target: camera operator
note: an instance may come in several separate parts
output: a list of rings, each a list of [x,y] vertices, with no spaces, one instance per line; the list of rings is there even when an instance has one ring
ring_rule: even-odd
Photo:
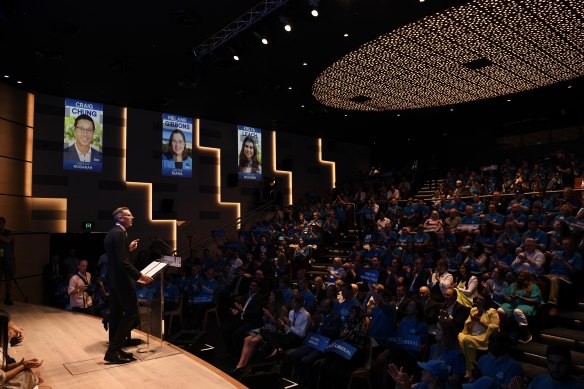
[[[71,277],[68,288],[68,292],[70,299],[70,306],[72,311],[80,312],[89,314],[93,314],[93,301],[92,297],[94,293],[93,285],[91,285],[91,274],[87,270],[88,262],[85,258],[79,261],[78,269],[78,273]]]

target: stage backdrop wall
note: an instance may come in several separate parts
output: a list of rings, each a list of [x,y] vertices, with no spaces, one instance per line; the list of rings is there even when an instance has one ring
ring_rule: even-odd
[[[94,231],[105,232],[114,224],[110,213],[116,206],[125,205],[131,207],[136,219],[131,236],[143,239],[161,239],[170,245],[182,248],[189,246],[187,236],[199,237],[236,220],[238,203],[243,217],[258,204],[258,194],[264,183],[237,181],[237,124],[249,125],[249,123],[224,123],[202,119],[198,122],[200,147],[193,145],[193,175],[190,179],[161,176],[161,112],[119,107],[104,104],[103,141],[103,172],[63,171],[64,100],[68,98],[86,100],[85,96],[66,96],[32,95],[0,82],[0,96],[5,103],[0,105],[0,167],[7,175],[0,180],[0,211],[8,220],[7,227],[19,233],[43,232],[50,233],[81,232],[84,222],[94,222]],[[295,201],[309,192],[321,193],[331,190],[332,166],[320,164],[317,152],[319,139],[277,132],[273,146],[274,130],[262,128],[263,177],[274,178],[286,206],[290,197]],[[368,147],[333,142],[323,139],[323,159],[336,162],[337,181],[354,176],[359,171],[367,171],[370,163]],[[47,248],[36,257],[44,266],[50,256]],[[175,230],[176,220],[189,222]],[[184,116],[193,117],[189,112],[170,112]],[[286,170],[292,172],[291,188]]]

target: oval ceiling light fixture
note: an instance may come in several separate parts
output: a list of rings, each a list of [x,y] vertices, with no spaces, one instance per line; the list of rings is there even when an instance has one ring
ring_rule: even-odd
[[[581,0],[476,0],[426,17],[385,34],[349,53],[323,71],[312,85],[312,93],[316,100],[327,106],[345,110],[376,111],[401,110],[453,105],[507,95],[534,89],[584,76],[584,41],[581,30]],[[368,101],[354,101],[354,96],[368,96]]]

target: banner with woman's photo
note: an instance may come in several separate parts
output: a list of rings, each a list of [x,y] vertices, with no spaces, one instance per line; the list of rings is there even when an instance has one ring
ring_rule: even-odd
[[[261,129],[239,125],[237,126],[238,136],[238,174],[240,180],[249,180],[260,181],[262,178],[262,168],[261,133]]]
[[[190,118],[164,113],[162,115],[162,176],[192,177],[192,162],[193,120]]]
[[[103,105],[98,103],[91,102],[66,98],[65,103],[64,130],[63,170],[75,170],[97,172],[102,172],[103,129]]]

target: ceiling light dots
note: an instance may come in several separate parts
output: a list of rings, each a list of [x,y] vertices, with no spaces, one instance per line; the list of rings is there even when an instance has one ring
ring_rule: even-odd
[[[577,16],[581,6],[577,0],[519,0],[515,2],[503,2],[499,0],[476,0],[423,19],[379,37],[343,57],[319,75],[312,86],[313,95],[321,104],[349,110],[397,110],[452,105],[495,97],[532,89],[583,76],[582,56],[584,45],[578,26],[582,25]],[[350,101],[356,96],[367,96],[370,100],[363,102]],[[483,64],[474,68],[466,65],[482,58]]]

